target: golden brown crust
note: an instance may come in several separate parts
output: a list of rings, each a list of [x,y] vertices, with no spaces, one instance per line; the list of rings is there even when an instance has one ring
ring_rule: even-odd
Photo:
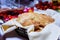
[[[28,26],[32,24],[34,24],[35,28],[35,32],[36,31],[43,29],[46,25],[51,23],[54,22],[54,19],[49,16],[48,16],[44,14],[32,13],[24,13],[20,15],[19,16],[17,20],[17,21],[23,25],[24,26]]]

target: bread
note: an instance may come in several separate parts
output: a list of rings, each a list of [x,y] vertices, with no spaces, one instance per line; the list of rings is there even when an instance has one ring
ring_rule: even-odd
[[[28,26],[33,24],[35,27],[35,31],[43,29],[46,25],[51,23],[54,22],[54,19],[49,16],[48,16],[44,14],[32,13],[24,13],[20,15],[19,15],[17,19],[18,22],[20,23],[24,26]]]

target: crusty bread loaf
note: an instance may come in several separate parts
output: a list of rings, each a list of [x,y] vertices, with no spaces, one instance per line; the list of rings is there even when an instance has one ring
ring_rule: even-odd
[[[54,22],[54,19],[49,16],[44,14],[32,13],[24,13],[20,15],[19,15],[17,19],[17,21],[23,25],[24,26],[28,26],[33,24],[35,26],[35,30],[40,29],[40,30],[44,28],[46,25],[51,23]]]

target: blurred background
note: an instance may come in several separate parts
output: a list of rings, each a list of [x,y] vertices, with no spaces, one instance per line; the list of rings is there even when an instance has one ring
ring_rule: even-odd
[[[26,7],[35,7],[36,4],[41,4],[39,6],[42,8],[40,9],[44,8],[48,9],[47,8],[57,9],[60,8],[60,0],[0,0],[0,8],[19,8],[23,6]],[[59,8],[57,8],[57,7],[58,7]]]
[[[1,11],[6,11],[6,10],[13,10],[13,11],[18,13],[19,12],[19,14],[23,13],[23,12],[34,11],[34,10],[46,10],[46,9],[52,9],[57,11],[60,12],[60,0],[0,0],[0,9]],[[12,12],[12,13],[6,13],[6,12],[3,12],[3,14],[1,12],[0,15],[1,16],[0,19],[3,17],[3,18],[5,20],[4,18],[8,16],[9,19],[12,18],[11,15],[15,15],[15,16],[18,15],[18,14],[15,14]],[[4,13],[5,13],[5,16]],[[3,15],[4,15],[4,16]],[[7,20],[7,19],[6,20]]]

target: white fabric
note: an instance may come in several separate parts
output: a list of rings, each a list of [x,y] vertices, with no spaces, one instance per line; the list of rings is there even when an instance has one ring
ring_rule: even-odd
[[[0,23],[4,23],[3,20],[0,20]]]
[[[51,27],[49,28],[51,32],[51,35],[50,33],[49,38],[48,36],[46,40],[57,40],[60,34],[60,28],[58,26],[51,24],[53,25],[49,24],[51,25],[46,25]]]
[[[53,24],[51,24],[47,25],[41,32],[34,32],[28,33],[29,37],[30,40],[54,40],[52,39],[57,40],[60,34],[60,29],[57,25]]]
[[[53,16],[51,17],[55,19],[55,22],[54,23],[60,27],[60,21],[59,23],[60,19],[60,14],[57,14],[57,13]]]
[[[0,35],[4,35],[3,30],[1,28],[2,26],[0,24]]]
[[[46,11],[48,15],[52,16],[56,14],[60,14],[56,11],[51,9],[47,9]]]

